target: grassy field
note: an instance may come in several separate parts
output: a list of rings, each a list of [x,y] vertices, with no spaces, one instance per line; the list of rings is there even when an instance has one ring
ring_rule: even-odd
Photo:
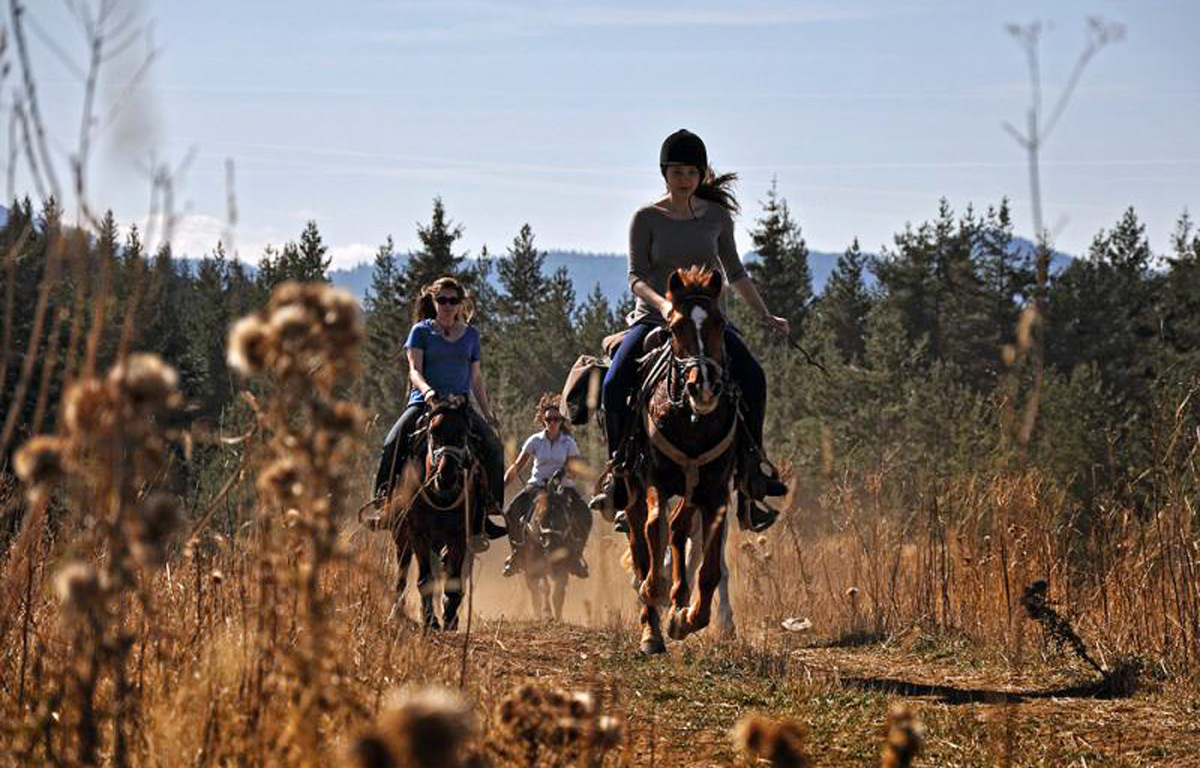
[[[370,457],[361,442],[363,415],[338,386],[355,371],[356,312],[351,299],[325,286],[278,289],[266,310],[234,328],[232,363],[262,386],[246,400],[257,421],[251,433],[228,441],[240,456],[216,491],[190,510],[154,490],[189,435],[170,425],[180,404],[175,373],[152,356],[130,356],[106,375],[82,379],[65,393],[61,433],[27,442],[15,461],[24,485],[5,487],[3,502],[21,525],[7,546],[0,575],[0,762],[13,765],[410,765],[414,766],[749,765],[754,750],[780,765],[1079,766],[1199,765],[1200,751],[1198,540],[1192,501],[1163,481],[1156,514],[1148,519],[1117,507],[1105,512],[1103,548],[1084,552],[1061,515],[1063,496],[1031,469],[946,480],[911,508],[896,507],[888,490],[903,479],[876,473],[860,484],[836,484],[815,503],[795,492],[766,536],[732,532],[728,546],[736,637],[710,630],[670,647],[667,657],[644,658],[636,651],[636,600],[622,559],[626,543],[599,521],[588,548],[592,578],[571,583],[563,624],[535,619],[523,582],[499,576],[506,546],[498,541],[467,577],[467,618],[457,633],[423,633],[414,622],[414,596],[395,609],[395,554],[389,537],[353,521]],[[885,740],[911,751],[914,716],[924,730],[924,748],[914,760],[882,755]]]

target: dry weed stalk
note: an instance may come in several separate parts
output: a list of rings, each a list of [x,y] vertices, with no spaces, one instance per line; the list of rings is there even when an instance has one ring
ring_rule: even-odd
[[[351,294],[324,284],[286,283],[275,289],[264,311],[241,319],[231,330],[227,357],[232,368],[263,383],[268,393],[256,410],[265,439],[265,464],[258,476],[260,569],[263,589],[260,611],[273,617],[259,632],[258,678],[271,678],[271,658],[282,657],[290,677],[271,681],[279,688],[275,694],[293,698],[280,736],[290,761],[299,764],[319,764],[322,753],[322,715],[339,697],[334,668],[338,662],[328,596],[322,588],[322,576],[338,556],[338,518],[344,509],[353,454],[364,420],[358,405],[339,398],[338,386],[359,368],[359,345],[363,334],[360,310]],[[279,612],[289,604],[288,594],[294,595],[296,612]],[[286,637],[280,637],[275,627],[290,625]]]
[[[620,745],[625,734],[620,717],[606,713],[594,694],[584,691],[568,691],[552,686],[530,682],[515,688],[500,704],[496,715],[506,742],[496,746],[502,755],[523,765],[538,765],[544,759],[555,765],[571,762],[594,766],[601,765],[606,754]]]
[[[922,747],[924,739],[924,727],[907,705],[901,702],[895,702],[889,708],[887,716],[887,735],[880,768],[909,768]]]
[[[417,691],[398,694],[396,704],[386,709],[373,724],[356,738],[349,751],[348,764],[360,768],[464,768],[472,758],[464,758],[465,748],[475,732],[471,709],[458,694],[442,688],[429,688]]]
[[[168,459],[169,423],[181,404],[175,371],[154,355],[140,354],[127,357],[111,369],[105,378],[85,378],[67,390],[63,405],[64,436],[39,436],[28,441],[17,454],[16,469],[27,485],[34,520],[44,513],[52,486],[64,481],[72,509],[86,511],[79,559],[60,569],[55,586],[61,603],[63,624],[73,654],[61,673],[58,696],[77,705],[78,712],[61,712],[58,719],[73,730],[76,761],[92,765],[103,749],[117,766],[130,763],[137,693],[129,677],[129,658],[137,637],[131,632],[131,598],[140,607],[142,618],[152,613],[149,577],[164,561],[170,536],[180,519],[175,498],[152,489],[165,475]],[[111,743],[103,744],[101,725],[111,721]],[[45,729],[45,750],[50,753],[50,728]],[[103,701],[99,695],[102,688],[109,691]],[[88,555],[99,553],[95,564]]]
[[[787,719],[774,719],[758,715],[748,715],[737,722],[732,733],[734,746],[749,765],[764,765],[776,768],[808,768],[812,764],[805,750],[808,728],[803,722]]]

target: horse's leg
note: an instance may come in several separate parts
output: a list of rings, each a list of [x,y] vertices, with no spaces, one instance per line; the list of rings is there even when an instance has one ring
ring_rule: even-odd
[[[645,603],[657,606],[665,605],[668,598],[667,580],[665,570],[665,558],[667,549],[669,532],[669,519],[668,500],[657,494],[649,507],[648,514],[644,528],[649,560],[649,569],[641,587],[641,597]]]
[[[722,506],[713,511],[709,511],[701,516],[704,528],[703,562],[700,569],[697,592],[686,616],[686,628],[689,633],[706,627],[709,623],[712,597],[720,583],[722,575],[721,556],[724,544],[726,508]]]
[[[430,629],[439,629],[439,623],[434,610],[434,603],[433,594],[436,589],[436,579],[432,562],[433,552],[428,543],[424,541],[412,543],[418,564],[418,574],[417,585],[421,600],[422,618],[425,626]]]
[[[665,653],[666,649],[662,636],[658,606],[666,602],[667,594],[663,562],[666,554],[668,529],[666,502],[656,494],[654,502],[650,505],[645,523],[640,529],[647,556],[646,569],[641,573],[642,579],[640,594],[642,604],[640,619],[642,627],[640,648],[643,653],[649,655]],[[633,531],[634,521],[631,517],[630,524]]]
[[[534,619],[541,619],[543,615],[540,597],[540,589],[539,578],[529,573],[527,563],[525,574],[525,581],[529,593]]]
[[[671,610],[668,626],[668,635],[673,639],[679,640],[684,637],[680,625],[683,610],[687,607],[689,596],[689,583],[691,564],[688,554],[688,544],[693,526],[694,508],[680,500],[670,521],[671,554],[671,564],[673,584],[671,595]]]
[[[443,589],[443,628],[448,631],[456,631],[458,627],[458,613],[463,597],[466,576],[463,571],[471,566],[467,562],[465,542],[456,542],[448,547],[443,556],[443,566],[445,577]]]
[[[553,574],[553,594],[552,599],[553,617],[555,621],[561,622],[564,602],[568,579],[568,575],[564,568],[559,567],[554,569]]]
[[[718,625],[721,636],[732,640],[736,635],[736,628],[729,591],[729,583],[730,577],[726,552],[726,539],[729,523],[728,515],[726,515],[722,526],[722,540],[719,551],[719,562],[721,575],[717,590],[719,600],[718,619]]]
[[[404,613],[403,604],[407,580],[407,574],[413,555],[413,548],[406,535],[396,533],[395,540],[397,554],[398,572],[395,601],[389,618],[403,617]]]
[[[647,514],[647,506],[644,494],[636,498],[626,512],[629,527],[630,553],[634,568],[633,589],[640,594],[640,589],[649,571],[650,565],[649,549],[646,544],[644,533]]]

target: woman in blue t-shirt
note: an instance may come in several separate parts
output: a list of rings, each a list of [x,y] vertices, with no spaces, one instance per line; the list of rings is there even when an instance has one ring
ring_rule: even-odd
[[[406,342],[411,389],[406,408],[386,437],[375,485],[376,499],[384,498],[408,454],[407,447],[418,420],[432,401],[439,397],[474,394],[482,414],[473,408],[468,409],[472,431],[479,436],[483,454],[480,458],[487,477],[489,496],[475,516],[473,544],[477,550],[486,548],[488,542],[482,534],[483,514],[499,513],[502,507],[503,481],[503,448],[493,427],[495,423],[482,374],[480,334],[470,323],[470,296],[454,277],[442,277],[423,289],[417,299],[412,327]]]

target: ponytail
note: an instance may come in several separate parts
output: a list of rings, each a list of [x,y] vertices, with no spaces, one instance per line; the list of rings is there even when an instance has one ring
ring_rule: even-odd
[[[732,214],[738,214],[740,210],[740,205],[737,200],[733,188],[738,178],[737,173],[727,173],[718,175],[710,166],[706,170],[704,177],[694,195],[701,199],[721,205]]]

